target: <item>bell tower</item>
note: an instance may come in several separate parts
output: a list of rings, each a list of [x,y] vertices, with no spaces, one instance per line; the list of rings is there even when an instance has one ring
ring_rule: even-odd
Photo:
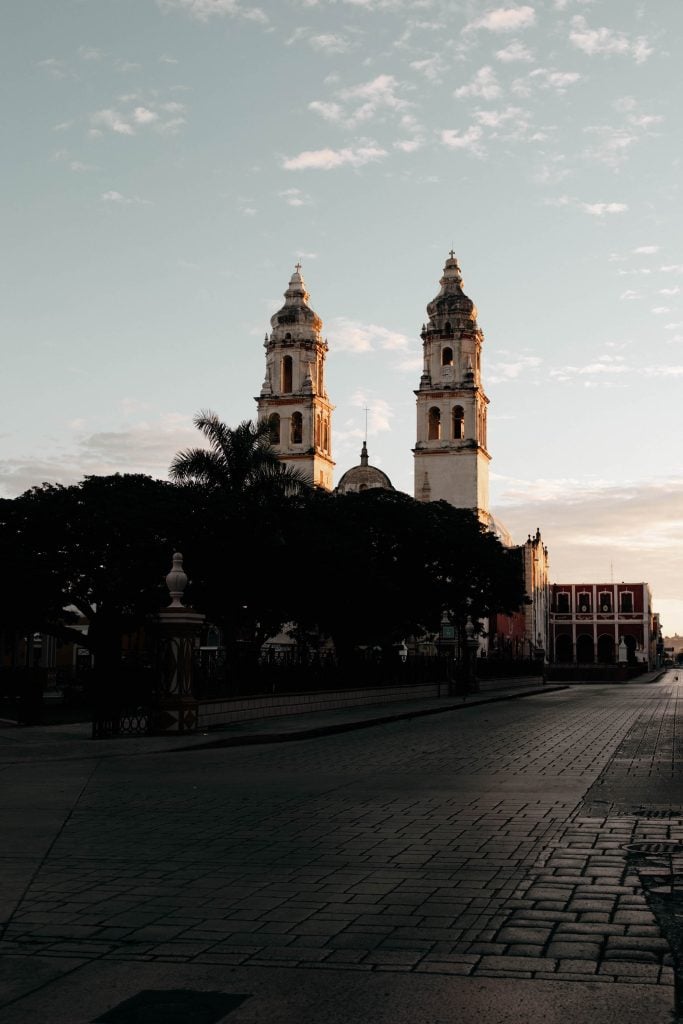
[[[414,450],[414,497],[423,501],[446,500],[455,507],[472,509],[487,527],[492,522],[489,510],[489,461],[486,436],[488,399],[481,384],[481,352],[484,336],[477,324],[476,305],[463,293],[463,281],[457,260],[452,249],[445,264],[439,293],[427,306],[428,321],[422,328],[423,370],[416,396],[417,416],[416,444]]]
[[[265,337],[266,373],[260,396],[256,398],[258,421],[270,420],[273,447],[282,461],[304,473],[312,484],[332,491],[334,463],[331,456],[331,415],[334,408],[329,402],[325,382],[325,360],[329,345],[322,337],[322,320],[308,305],[309,298],[301,272],[301,265],[297,264],[284,296],[285,302],[281,309],[271,317],[271,333]]]

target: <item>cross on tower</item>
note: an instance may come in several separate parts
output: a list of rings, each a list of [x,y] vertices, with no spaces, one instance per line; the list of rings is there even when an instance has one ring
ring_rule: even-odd
[[[455,253],[453,249],[452,248],[449,252],[449,256],[452,260],[455,256]]]
[[[295,270],[298,272],[300,272],[302,264],[299,262],[298,261],[296,265],[295,263]]]

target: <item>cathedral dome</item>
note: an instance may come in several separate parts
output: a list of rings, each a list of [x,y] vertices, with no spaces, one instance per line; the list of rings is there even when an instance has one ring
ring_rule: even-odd
[[[440,290],[437,296],[428,304],[427,309],[431,327],[443,330],[448,323],[452,328],[469,326],[476,327],[477,310],[472,300],[462,290],[463,281],[457,259],[451,251],[444,267],[443,275],[440,281]]]
[[[373,489],[395,490],[390,480],[386,473],[379,469],[370,465],[368,459],[367,446],[364,441],[361,453],[361,464],[351,468],[342,475],[335,490],[340,494],[353,493]]]

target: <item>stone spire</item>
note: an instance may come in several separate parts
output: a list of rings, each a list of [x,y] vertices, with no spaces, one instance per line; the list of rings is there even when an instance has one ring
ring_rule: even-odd
[[[301,271],[301,264],[297,263],[284,296],[286,302],[270,319],[272,330],[270,342],[278,342],[290,338],[294,341],[321,341],[322,321],[309,305],[309,297]]]
[[[422,337],[436,331],[440,333],[465,329],[471,330],[477,328],[477,310],[473,302],[463,291],[463,281],[459,265],[452,249],[444,265],[443,275],[440,280],[440,290],[436,297],[426,306],[430,322],[423,329]]]

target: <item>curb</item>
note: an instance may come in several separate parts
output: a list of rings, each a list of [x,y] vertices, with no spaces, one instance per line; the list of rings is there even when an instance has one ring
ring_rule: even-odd
[[[570,685],[557,685],[481,698],[457,704],[452,704],[431,708],[418,708],[394,714],[389,714],[370,719],[336,723],[280,733],[255,733],[243,736],[227,737],[184,747],[175,747],[175,751],[187,751],[284,742],[312,738],[366,728],[387,723],[446,712],[463,710],[472,707],[535,695],[570,689]]]

